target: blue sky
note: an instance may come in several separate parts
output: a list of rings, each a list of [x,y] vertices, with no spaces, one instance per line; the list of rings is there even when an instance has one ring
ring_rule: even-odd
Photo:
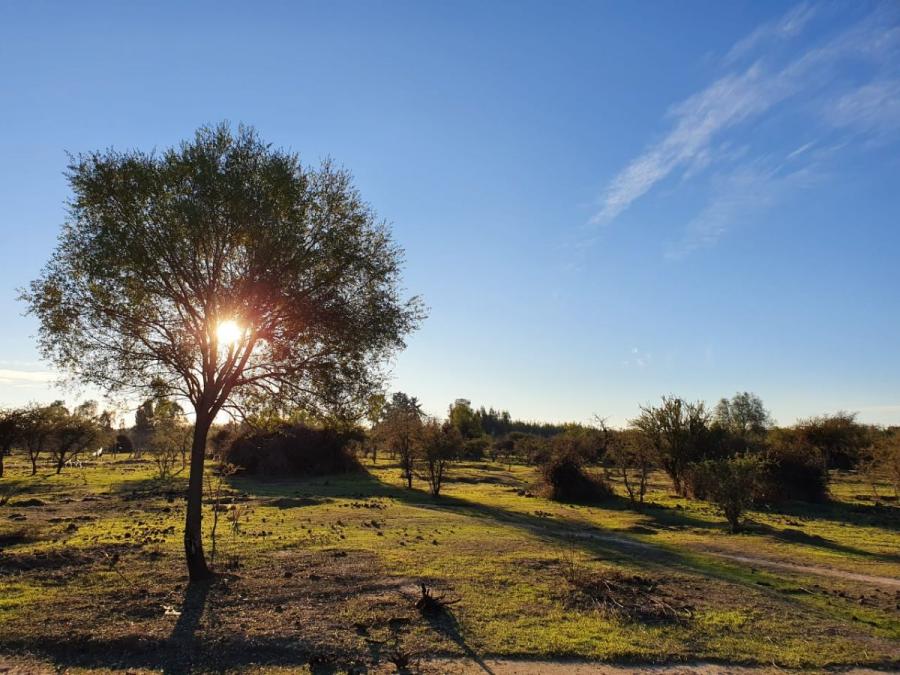
[[[668,393],[712,401],[741,389],[760,393],[779,422],[838,409],[858,410],[863,421],[900,425],[900,6],[895,3],[651,2],[516,2],[117,3],[0,3],[0,314],[0,405],[57,397],[31,338],[36,326],[14,298],[48,258],[64,215],[66,153],[109,147],[163,148],[191,135],[198,126],[223,120],[253,124],[268,141],[297,150],[308,163],[329,156],[352,171],[363,194],[392,227],[407,256],[405,286],[424,297],[431,315],[394,364],[394,387],[418,396],[436,414],[457,396],[508,409],[517,417],[585,421],[598,413],[621,425],[643,404]]]

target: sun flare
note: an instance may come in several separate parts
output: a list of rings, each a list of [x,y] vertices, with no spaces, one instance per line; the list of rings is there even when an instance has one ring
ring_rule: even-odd
[[[217,336],[219,343],[225,346],[230,346],[239,342],[243,336],[244,331],[236,321],[232,320],[224,320],[219,323],[217,327]]]

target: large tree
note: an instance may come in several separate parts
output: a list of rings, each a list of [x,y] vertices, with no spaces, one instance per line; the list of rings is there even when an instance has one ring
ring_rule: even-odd
[[[403,299],[399,285],[402,253],[353,186],[350,175],[326,162],[314,169],[302,165],[296,154],[268,146],[251,128],[201,128],[192,140],[161,153],[103,151],[73,157],[67,173],[73,196],[58,246],[41,275],[22,295],[40,322],[39,339],[43,354],[82,382],[133,395],[164,392],[188,400],[194,417],[184,541],[189,577],[195,581],[209,576],[201,539],[203,468],[207,434],[218,412],[247,400],[270,400],[345,413],[382,382],[382,365],[423,315],[418,299]]]

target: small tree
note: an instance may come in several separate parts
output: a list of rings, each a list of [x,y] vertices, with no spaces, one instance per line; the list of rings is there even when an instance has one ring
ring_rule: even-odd
[[[717,506],[726,519],[733,534],[741,530],[743,514],[752,506],[762,469],[762,462],[757,458],[748,456],[726,459],[706,460],[693,467],[702,483],[707,499]]]
[[[181,417],[160,416],[154,420],[153,427],[145,446],[156,464],[158,477],[162,480],[169,480],[186,467],[186,455],[191,443],[190,428],[186,421]],[[180,457],[181,467],[176,469]]]
[[[878,483],[884,481],[891,485],[895,498],[900,497],[900,430],[895,429],[891,430],[884,430],[874,436],[872,445],[866,450],[864,458],[860,464],[860,473],[867,478],[871,486],[873,496],[879,499]]]
[[[641,406],[641,413],[639,417],[631,421],[632,427],[640,431],[654,450],[663,468],[671,478],[676,493],[682,496],[687,494],[685,482],[689,465],[702,458],[704,447],[708,434],[708,425],[710,417],[703,402],[690,403],[678,397],[665,396],[659,406]]]
[[[464,439],[455,426],[430,419],[424,423],[420,432],[420,455],[426,470],[426,476],[432,496],[438,497],[443,483],[446,468],[450,462],[458,457]]]
[[[414,471],[414,454],[421,430],[423,415],[416,397],[411,397],[401,392],[396,392],[383,408],[381,420],[375,429],[376,436],[399,460],[402,473],[408,488],[412,487]]]
[[[607,451],[622,480],[629,498],[632,504],[642,507],[644,502],[647,486],[647,480],[654,465],[655,457],[654,449],[646,437],[637,430],[628,430],[618,433],[614,439],[610,441]]]
[[[50,442],[57,427],[69,414],[61,401],[57,401],[47,406],[29,405],[24,411],[21,442],[31,464],[31,475],[35,475],[37,471],[37,465],[41,452],[50,449]]]
[[[104,428],[101,423],[101,416],[97,412],[96,402],[89,401],[77,407],[72,413],[68,413],[56,420],[53,426],[51,436],[52,440],[51,451],[54,461],[57,474],[61,473],[63,466],[83,452],[93,447],[103,445],[105,438]]]

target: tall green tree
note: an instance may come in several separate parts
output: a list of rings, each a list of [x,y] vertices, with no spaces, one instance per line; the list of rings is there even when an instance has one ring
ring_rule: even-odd
[[[298,155],[266,145],[251,128],[200,128],[193,139],[161,153],[104,151],[74,157],[67,172],[72,194],[69,217],[48,265],[22,296],[39,322],[39,343],[44,356],[80,380],[116,393],[164,393],[188,400],[194,413],[184,545],[190,580],[209,576],[201,535],[204,453],[210,425],[220,411],[259,396],[317,409],[345,410],[359,404],[383,380],[382,365],[424,315],[418,300],[400,297],[402,252],[353,186],[350,175],[326,162],[316,169],[302,165]]]

